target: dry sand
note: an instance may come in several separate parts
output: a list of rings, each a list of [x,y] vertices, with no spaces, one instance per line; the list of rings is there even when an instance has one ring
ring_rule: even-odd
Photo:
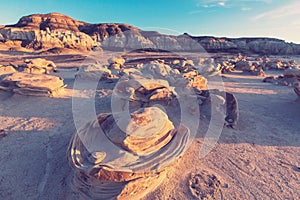
[[[199,159],[199,151],[203,141],[202,137],[197,138],[182,158],[174,164],[174,170],[170,171],[160,187],[148,195],[145,199],[259,199],[300,199],[300,122],[300,102],[295,102],[296,96],[291,88],[264,83],[261,78],[236,74],[224,75],[226,90],[235,94],[239,102],[240,114],[239,125],[237,129],[224,128],[220,138],[214,149],[204,158]],[[77,194],[70,190],[69,183],[71,171],[66,160],[66,152],[69,141],[76,130],[73,122],[72,107],[72,88],[74,72],[61,72],[59,75],[64,77],[68,87],[66,94],[61,98],[50,98],[13,95],[0,91],[0,129],[6,129],[8,135],[0,139],[0,199],[77,199]],[[96,104],[98,113],[110,110],[102,105],[109,105],[109,95],[112,90],[110,84],[104,84],[102,89],[97,92],[98,100]],[[77,95],[82,98],[86,95],[91,95],[92,91],[82,91]],[[77,66],[76,57],[64,66]],[[216,86],[220,83],[210,83]]]

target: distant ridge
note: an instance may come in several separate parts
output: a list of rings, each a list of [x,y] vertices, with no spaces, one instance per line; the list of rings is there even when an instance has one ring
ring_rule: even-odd
[[[46,14],[34,14],[22,17],[16,24],[12,25],[0,26],[0,43],[9,47],[37,50],[46,50],[54,48],[63,48],[87,50],[100,49],[120,50],[125,49],[129,50],[142,49],[159,49],[169,51],[184,51],[197,52],[205,49],[208,52],[238,53],[253,54],[251,53],[262,54],[287,55],[300,55],[300,45],[292,43],[288,43],[283,40],[274,38],[252,37],[230,38],[224,37],[202,36],[192,36],[187,33],[177,36],[161,34],[155,31],[144,31],[131,25],[119,23],[105,23],[93,24],[80,21],[63,14],[54,12]],[[199,48],[200,44],[203,48]]]

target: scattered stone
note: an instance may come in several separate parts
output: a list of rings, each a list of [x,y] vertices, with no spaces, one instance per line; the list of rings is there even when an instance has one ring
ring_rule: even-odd
[[[200,75],[198,75],[191,79],[189,86],[190,86],[198,90],[198,91],[207,90],[208,90],[207,85],[207,79]]]
[[[181,60],[175,61],[176,64],[175,65],[173,60],[173,65],[171,65],[171,68],[174,69],[178,70],[181,73],[186,73],[192,71],[196,69],[192,60],[187,60],[185,59]]]
[[[100,81],[117,78],[117,74],[118,75],[116,71],[113,71],[113,72],[105,66],[97,64],[93,64],[91,65],[87,65],[89,66],[79,68],[79,70],[75,76],[76,76],[76,78],[87,80]],[[114,72],[116,73],[113,73]]]
[[[19,65],[19,66],[20,71],[27,72],[25,73],[40,74],[49,74],[52,72],[57,70],[57,68],[54,62],[41,58],[36,58],[34,59],[27,59],[23,62],[26,64],[22,65]]]
[[[121,57],[117,57],[119,58],[112,58],[108,59],[109,64],[109,68],[112,69],[119,70],[123,67],[125,63],[125,59]]]
[[[219,70],[217,65],[216,67],[212,64],[213,65],[206,66],[199,69],[199,74],[200,74],[205,77],[209,77],[218,76],[221,74],[220,68]]]
[[[298,67],[293,67],[295,68],[291,68],[284,70],[283,75],[280,75],[276,77],[272,76],[264,78],[263,81],[263,82],[272,83],[278,85],[290,86],[293,87],[298,99],[300,98],[300,68]]]
[[[189,79],[196,77],[198,75],[198,71],[196,70],[194,70],[183,74],[182,77]]]
[[[240,70],[245,71],[251,72],[255,70],[255,67],[251,61],[240,61],[236,63],[235,68]]]
[[[142,75],[141,71],[139,70],[140,68],[141,67],[137,66],[136,67],[124,68],[121,70],[119,74],[121,75],[119,76],[125,76],[123,75],[130,76],[132,74],[138,75]]]
[[[283,69],[283,65],[284,66],[282,62],[283,61],[277,60],[275,61],[270,61],[266,63],[265,67],[268,69],[273,69],[278,70]]]
[[[180,64],[180,60],[176,60],[178,59],[174,60],[173,59],[172,65],[176,65]]]
[[[288,69],[283,72],[283,75],[280,75],[276,77],[273,76],[267,77],[264,79],[263,78],[263,82],[274,83],[272,84],[288,86],[293,86],[298,83],[300,82],[300,70],[299,68],[295,68],[293,69]]]
[[[225,126],[232,128],[237,128],[239,117],[239,115],[238,102],[236,98],[233,94],[226,92],[226,113],[225,122]]]

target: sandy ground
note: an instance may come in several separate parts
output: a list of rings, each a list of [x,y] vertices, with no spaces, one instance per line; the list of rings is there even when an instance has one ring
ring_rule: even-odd
[[[300,102],[295,102],[296,96],[291,88],[264,83],[261,78],[236,74],[231,74],[224,77],[226,90],[235,94],[239,102],[240,114],[239,125],[237,129],[224,128],[217,144],[213,150],[204,158],[199,159],[199,151],[203,141],[203,137],[198,137],[190,147],[182,159],[176,162],[164,181],[157,189],[148,195],[145,199],[255,199],[300,199],[300,122]],[[66,160],[66,152],[69,141],[76,130],[73,121],[71,92],[73,75],[69,73],[61,73],[68,85],[68,94],[62,98],[50,98],[13,95],[0,91],[0,129],[7,129],[8,135],[0,139],[0,199],[77,199],[78,195],[70,190],[69,185],[71,171]],[[107,107],[103,106],[109,104],[110,85],[106,84],[103,88],[97,92],[99,99],[96,105],[97,112],[107,111]],[[82,91],[79,95],[89,95],[91,91]]]

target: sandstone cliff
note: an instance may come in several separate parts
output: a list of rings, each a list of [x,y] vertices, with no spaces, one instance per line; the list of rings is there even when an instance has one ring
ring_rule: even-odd
[[[144,31],[133,26],[125,24],[111,23],[92,24],[76,20],[68,16],[58,13],[50,13],[48,14],[35,14],[22,17],[15,25],[0,26],[0,43],[10,44],[13,43],[29,49],[38,50],[47,50],[55,47],[60,48],[66,48],[86,50],[91,50],[96,48],[100,48],[114,50],[125,49],[129,50],[140,49],[158,49],[170,51],[206,52],[245,53],[293,55],[300,54],[300,45],[286,42],[282,40],[270,38],[219,38],[207,36],[198,37],[185,34],[177,36],[161,34],[154,31]]]
[[[88,35],[80,31],[78,27],[87,23],[75,20],[65,15],[57,13],[51,13],[49,14],[36,14],[23,17],[17,22],[17,24],[0,27],[0,41],[4,42],[17,40],[22,42],[21,45],[22,47],[31,48],[36,50],[43,49],[50,49],[55,47],[62,48],[69,48],[91,50],[95,47],[99,46],[99,43],[95,41]]]

